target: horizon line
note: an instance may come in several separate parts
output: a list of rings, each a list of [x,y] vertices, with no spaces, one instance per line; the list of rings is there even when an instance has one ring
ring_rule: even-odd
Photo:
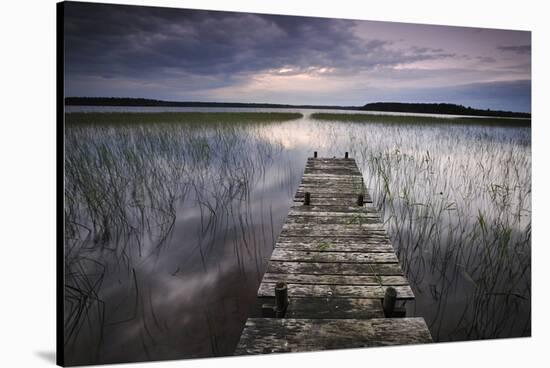
[[[247,102],[225,101],[210,101],[188,100],[181,101],[175,100],[166,100],[147,97],[126,97],[104,96],[67,96],[63,98],[65,103],[67,99],[117,99],[140,100],[145,100],[166,103],[199,104],[228,104],[251,105],[265,105],[297,107],[317,107],[340,108],[346,108],[359,109],[370,104],[376,104],[380,103],[385,104],[404,104],[427,105],[445,105],[460,106],[469,109],[485,111],[527,114],[531,115],[531,111],[496,110],[488,108],[475,107],[449,102],[413,102],[383,101],[366,102],[364,105],[338,105],[316,104],[299,104],[267,102]]]

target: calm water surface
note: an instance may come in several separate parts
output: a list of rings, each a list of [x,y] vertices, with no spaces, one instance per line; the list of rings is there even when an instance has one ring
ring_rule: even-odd
[[[229,355],[233,352],[246,318],[254,308],[256,291],[302,175],[307,157],[317,150],[322,157],[343,156],[347,150],[357,161],[376,206],[382,211],[387,229],[415,293],[417,302],[407,304],[408,312],[425,318],[436,341],[530,336],[530,296],[531,153],[529,128],[423,124],[420,116],[414,124],[320,122],[308,118],[314,110],[303,110],[304,118],[286,122],[235,124],[141,124],[118,126],[68,126],[65,132],[66,316],[65,320],[67,364],[107,363]],[[110,108],[69,107],[70,111],[114,111]]]

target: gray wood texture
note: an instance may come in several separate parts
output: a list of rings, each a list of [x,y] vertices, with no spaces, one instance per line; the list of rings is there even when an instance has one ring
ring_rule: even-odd
[[[250,318],[247,322],[235,353],[236,355],[270,353],[316,351],[334,349],[400,345],[428,343],[432,341],[430,333],[423,318],[401,318],[395,319],[385,318],[363,319],[302,319],[286,318],[282,319]]]
[[[287,283],[289,297],[296,297],[329,298],[354,298],[377,299],[383,298],[387,287],[380,285],[326,285],[304,284],[293,284]],[[401,286],[392,286],[397,292],[397,299],[414,299],[414,295],[409,285],[403,285]],[[272,297],[274,294],[275,283],[270,283],[262,282],[258,291],[258,297]]]
[[[380,300],[376,299],[344,298],[306,298],[294,297],[290,299],[288,308],[285,317],[288,318],[328,319],[361,319],[384,318],[384,314]]]

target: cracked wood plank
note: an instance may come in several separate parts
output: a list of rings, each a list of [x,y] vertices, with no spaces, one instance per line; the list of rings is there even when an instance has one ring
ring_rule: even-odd
[[[271,353],[317,351],[333,349],[354,348],[428,343],[432,342],[432,337],[423,318],[401,318],[347,319],[302,319],[288,318],[280,319],[258,318],[252,318],[247,321],[234,355]]]
[[[357,198],[319,198],[311,197],[310,201],[310,205],[325,206],[335,205],[339,205],[350,206],[357,205]],[[304,198],[293,198],[293,202],[298,203],[302,203]],[[362,203],[372,203],[372,202],[364,198]]]
[[[330,319],[340,318],[343,319],[361,319],[384,318],[384,314],[381,301],[376,299],[340,298],[306,298],[294,297],[289,299],[289,304],[284,317],[289,318]]]
[[[374,275],[403,276],[403,272],[398,263],[380,263],[376,264],[354,263],[328,263],[298,262],[269,261],[266,272],[277,273],[306,274],[356,275]]]
[[[307,223],[285,223],[282,228],[284,230],[308,231],[321,230],[335,232],[339,234],[343,234],[346,232],[351,232],[376,231],[380,232],[385,230],[382,224],[378,222],[376,223],[356,223],[353,217],[348,220],[353,223],[336,224],[332,223],[325,224]]]
[[[279,236],[277,243],[300,243],[315,244],[319,245],[326,242],[331,243],[328,245],[335,244],[339,244],[343,245],[348,244],[387,244],[392,245],[386,233],[378,236],[373,236],[366,238],[349,237],[336,235],[330,236],[311,237],[307,236],[303,237],[295,236],[286,237],[288,236]]]
[[[355,252],[327,252],[318,250],[314,251],[288,250],[288,249],[275,248],[271,256],[272,261],[305,262],[332,263],[398,263],[397,256],[393,253],[377,253]]]
[[[386,234],[385,229],[370,229],[365,227],[361,227],[357,226],[348,228],[344,227],[338,229],[330,228],[326,229],[322,227],[305,227],[301,229],[295,228],[284,228],[280,234],[280,235],[285,236],[311,236],[315,237],[324,236],[330,236],[337,235],[341,236],[352,237],[365,238],[371,235],[376,235],[385,236]]]
[[[380,285],[332,285],[322,284],[318,285],[310,284],[297,284],[287,283],[289,297],[302,297],[325,298],[354,298],[377,299],[382,299],[388,286]],[[414,299],[414,295],[409,285],[398,285],[392,286],[397,292],[397,299]],[[275,283],[262,282],[257,293],[257,297],[274,297]]]
[[[375,216],[381,218],[377,210],[372,206],[355,207],[351,206],[302,206],[293,206],[290,210],[288,216],[301,216],[324,217],[350,217],[371,216]],[[355,208],[355,211],[348,211],[347,208]]]
[[[408,285],[408,280],[403,276],[367,276],[355,275],[351,276],[339,275],[323,275],[293,274],[269,273],[269,272],[264,274],[262,282],[269,283],[285,282],[295,284],[335,285],[372,285],[370,286],[379,285],[387,286],[404,285]]]
[[[374,207],[368,206],[344,206],[340,205],[328,206],[327,205],[323,206],[310,205],[310,206],[301,205],[291,207],[289,214],[306,213],[314,213],[314,215],[322,216],[322,213],[328,212],[337,213],[353,213],[378,212]]]
[[[381,219],[376,215],[368,215],[358,214],[355,216],[344,217],[342,216],[288,216],[287,219],[286,224],[301,224],[316,225],[337,224],[341,224],[345,225],[352,224],[381,224]]]
[[[328,252],[353,253],[357,252],[370,253],[394,253],[394,250],[391,244],[377,244],[370,243],[366,244],[350,243],[333,243],[321,241],[317,243],[297,242],[277,242],[274,249],[282,249],[300,251],[317,251]]]

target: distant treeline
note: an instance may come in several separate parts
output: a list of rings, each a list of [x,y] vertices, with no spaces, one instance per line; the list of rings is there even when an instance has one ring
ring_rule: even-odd
[[[65,100],[65,105],[92,106],[143,106],[172,107],[213,107],[228,108],[232,107],[241,108],[291,108],[314,109],[331,109],[358,110],[359,106],[334,106],[312,105],[299,105],[281,104],[259,103],[244,103],[222,102],[199,102],[189,101],[185,102],[154,100],[156,99],[133,98],[97,97],[67,97]]]
[[[419,113],[461,115],[503,117],[530,118],[532,114],[519,112],[487,110],[476,109],[460,105],[445,103],[401,103],[385,102],[369,103],[363,106],[308,105],[273,104],[269,103],[245,103],[223,102],[167,101],[151,99],[139,98],[97,97],[67,97],[64,105],[94,106],[139,106],[144,107],[148,106],[159,107],[208,107],[231,108],[281,108],[320,109],[353,110]]]
[[[445,103],[403,103],[381,102],[369,103],[360,108],[360,110],[371,111],[398,112],[419,113],[440,114],[461,115],[484,116],[503,117],[526,118],[530,118],[532,114],[518,112],[491,110],[487,109],[487,110],[476,109],[460,105]]]

